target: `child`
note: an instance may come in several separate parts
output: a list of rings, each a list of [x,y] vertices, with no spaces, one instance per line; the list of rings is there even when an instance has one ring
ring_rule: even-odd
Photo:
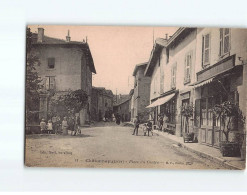
[[[45,133],[46,129],[46,126],[45,119],[42,119],[40,123],[41,133]]]
[[[64,119],[62,122],[62,127],[63,135],[67,135],[68,133],[68,129],[67,131],[68,127],[67,119],[65,116]]]
[[[53,125],[51,120],[49,120],[47,124],[47,130],[48,134],[51,134],[53,130]]]

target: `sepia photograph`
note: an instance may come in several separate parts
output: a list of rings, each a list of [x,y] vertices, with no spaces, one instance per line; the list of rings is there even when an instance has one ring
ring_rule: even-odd
[[[100,168],[136,168],[159,169],[209,169],[244,170],[246,165],[246,141],[247,85],[247,29],[242,28],[208,27],[117,26],[44,25],[26,25],[26,63],[25,92],[25,130],[24,161],[26,167]]]

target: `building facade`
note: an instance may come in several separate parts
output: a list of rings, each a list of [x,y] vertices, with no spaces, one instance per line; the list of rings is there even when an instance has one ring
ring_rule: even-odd
[[[120,116],[120,120],[123,122],[126,122],[130,121],[131,114],[129,109],[130,107],[130,100],[128,97],[128,99],[123,101],[119,103],[114,105],[113,107],[113,111],[115,116]]]
[[[71,36],[70,38],[69,31],[66,40],[57,39],[45,36],[43,28],[39,28],[37,33],[33,33],[32,42],[33,46],[32,52],[39,58],[40,62],[40,66],[36,67],[37,72],[43,83],[44,87],[40,96],[40,112],[39,117],[47,119],[51,117],[50,112],[49,102],[52,97],[67,93],[69,91],[81,90],[85,91],[88,97],[88,102],[87,106],[80,111],[80,116],[81,124],[85,124],[86,122],[90,121],[91,99],[92,81],[92,73],[96,73],[92,56],[89,47],[88,43],[82,42],[71,41]]]
[[[157,39],[155,44],[145,71],[145,76],[151,76],[150,105],[146,107],[153,110],[154,120],[157,124],[157,114],[165,114],[168,118],[167,127],[172,132],[178,136],[182,136],[184,133],[193,132],[200,143],[215,147],[219,147],[220,142],[225,140],[221,127],[220,121],[217,121],[213,116],[212,109],[214,105],[219,104],[225,101],[230,101],[238,106],[246,117],[246,78],[247,74],[246,70],[247,58],[247,33],[245,29],[213,28],[180,28],[168,39]],[[186,128],[185,119],[181,113],[181,108],[187,105],[193,105],[193,115],[189,122],[189,128]],[[234,136],[234,128],[230,134]]]
[[[113,98],[114,96],[111,90],[106,90],[105,88],[101,87],[93,87],[92,90],[92,102],[91,100],[92,106],[92,110],[91,117],[92,115],[92,120],[97,121],[101,121],[105,118],[111,120],[113,112]]]
[[[245,29],[223,28],[197,28],[197,42],[196,49],[197,47],[195,73],[195,83],[192,83],[194,93],[195,115],[194,128],[198,133],[198,139],[200,143],[218,148],[220,146],[220,142],[226,140],[225,136],[222,132],[220,120],[214,118],[212,112],[212,107],[217,104],[227,101],[231,102],[238,106],[246,117],[246,81],[247,73],[246,69],[247,59],[247,32]],[[233,139],[235,133],[241,130],[237,126],[231,129],[229,137],[229,142]]]
[[[147,121],[148,119],[148,115],[145,114],[146,106],[150,105],[149,104],[150,96],[150,86],[151,78],[148,76],[144,76],[144,72],[146,68],[147,64],[147,63],[136,64],[134,71],[132,75],[134,76],[134,85],[132,113],[131,115],[132,117],[136,117],[138,115],[141,121]]]

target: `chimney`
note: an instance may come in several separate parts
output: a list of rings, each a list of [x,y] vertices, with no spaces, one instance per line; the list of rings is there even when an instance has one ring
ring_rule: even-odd
[[[166,32],[165,36],[166,34],[165,39],[166,40],[168,40],[168,34]]]
[[[44,28],[38,28],[38,37],[37,42],[42,43],[44,40]]]
[[[70,31],[68,29],[68,35],[66,37],[66,42],[70,42],[71,37],[70,36]]]

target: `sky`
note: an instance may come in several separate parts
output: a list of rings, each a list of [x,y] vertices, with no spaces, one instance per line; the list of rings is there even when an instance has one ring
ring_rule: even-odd
[[[30,27],[32,32],[37,32],[38,27],[42,27],[46,30],[44,32],[46,36],[63,39],[67,36],[68,29],[70,32],[71,41],[82,41],[87,39],[92,55],[97,73],[93,77],[93,86],[100,87],[104,87],[111,90],[115,94],[128,94],[133,87],[133,78],[132,74],[136,64],[150,61],[149,60],[153,45],[153,41],[157,38],[165,38],[166,33],[170,36],[179,28],[173,27],[164,27],[122,26],[69,26],[39,25],[31,25]]]

